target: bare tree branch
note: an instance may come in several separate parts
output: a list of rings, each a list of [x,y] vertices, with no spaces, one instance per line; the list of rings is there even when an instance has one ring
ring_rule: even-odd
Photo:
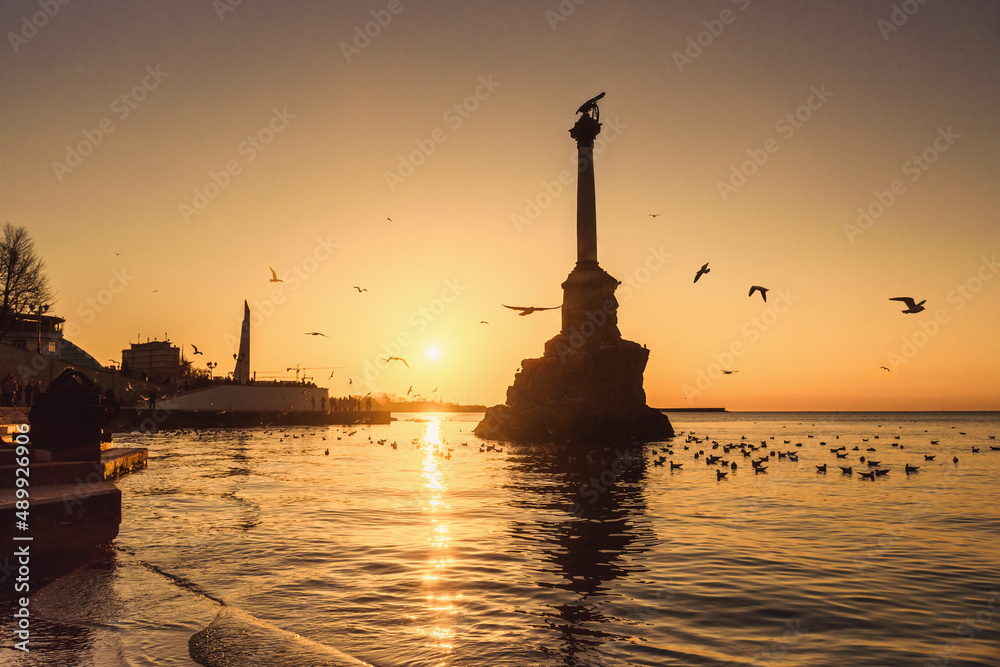
[[[0,314],[0,339],[10,330],[16,317],[37,311],[39,307],[49,304],[53,296],[45,270],[44,262],[36,253],[33,241],[25,228],[6,223],[0,232]]]

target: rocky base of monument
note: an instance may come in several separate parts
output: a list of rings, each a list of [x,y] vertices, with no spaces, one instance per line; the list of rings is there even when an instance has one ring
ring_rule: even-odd
[[[476,436],[485,439],[521,442],[582,442],[605,443],[631,441],[657,441],[672,437],[674,432],[667,415],[646,406],[642,382],[649,351],[635,343],[620,339],[612,343],[584,344],[575,347],[573,335],[560,334],[546,343],[545,355],[541,358],[524,360],[512,386],[508,388],[506,404],[491,407],[474,431]]]

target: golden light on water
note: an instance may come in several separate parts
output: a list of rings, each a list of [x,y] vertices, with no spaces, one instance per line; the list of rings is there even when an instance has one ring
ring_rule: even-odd
[[[447,489],[440,463],[446,452],[440,429],[440,420],[435,418],[428,421],[420,445],[424,453],[422,475],[429,498],[424,510],[427,514],[430,533],[428,540],[430,551],[426,570],[422,577],[423,584],[430,590],[426,597],[428,610],[435,620],[434,626],[420,630],[436,648],[449,651],[453,648],[454,629],[446,624],[447,618],[458,614],[454,602],[458,596],[437,590],[443,575],[453,562],[448,550],[451,539],[451,529],[442,514],[449,507],[443,497]],[[426,350],[430,358],[432,350],[437,351],[436,346]]]

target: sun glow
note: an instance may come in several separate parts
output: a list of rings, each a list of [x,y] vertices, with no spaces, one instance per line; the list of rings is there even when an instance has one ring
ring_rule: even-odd
[[[441,355],[440,349],[436,346],[433,345],[427,348],[426,353],[427,358],[431,360],[437,360]]]

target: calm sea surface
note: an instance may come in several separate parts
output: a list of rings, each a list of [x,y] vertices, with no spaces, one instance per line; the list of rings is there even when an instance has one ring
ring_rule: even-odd
[[[670,442],[596,452],[590,462],[559,447],[504,447],[486,452],[471,433],[479,414],[403,415],[391,426],[270,428],[116,436],[117,444],[149,447],[149,469],[118,480],[124,496],[121,532],[107,558],[56,581],[35,594],[32,654],[15,653],[6,617],[0,665],[194,665],[187,644],[192,635],[220,618],[207,648],[227,651],[231,665],[338,665],[335,650],[380,667],[427,666],[891,665],[1000,665],[1000,450],[1000,413],[677,413],[670,415],[679,435]],[[766,473],[756,474],[738,448],[724,453],[726,444],[763,443],[753,458],[791,450],[798,458],[771,456]],[[723,480],[698,450],[738,464]],[[863,456],[890,472],[871,481],[859,479]],[[849,456],[838,460],[830,450],[842,446]]]

